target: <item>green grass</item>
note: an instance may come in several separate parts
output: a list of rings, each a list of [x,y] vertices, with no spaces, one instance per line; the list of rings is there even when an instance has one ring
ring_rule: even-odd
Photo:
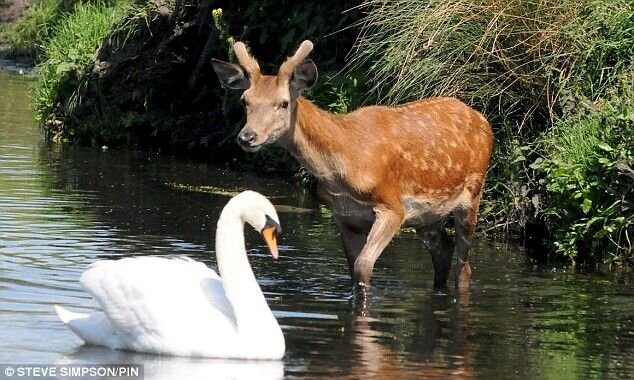
[[[558,120],[546,136],[544,161],[538,165],[546,172],[545,181],[549,199],[545,213],[556,251],[572,260],[597,261],[634,265],[634,175],[634,66],[622,76],[621,82],[600,102],[586,102],[581,111]]]
[[[25,56],[36,58],[41,49],[42,44],[49,36],[53,27],[61,15],[60,10],[62,0],[40,0],[32,5],[25,14],[13,23],[4,31],[3,36],[10,49],[11,55],[20,57]]]
[[[72,12],[62,16],[58,24],[52,29],[50,38],[45,41],[43,45],[44,56],[39,68],[39,76],[34,91],[34,100],[39,120],[45,122],[54,111],[58,117],[69,113],[75,107],[82,102],[82,93],[86,85],[87,78],[84,74],[92,68],[95,52],[102,42],[109,34],[116,23],[121,20],[131,6],[129,2],[119,2],[113,5],[108,5],[100,3],[75,4]],[[46,124],[59,130],[48,130],[53,134],[60,134],[63,128],[63,123],[56,122]]]
[[[362,21],[362,31],[352,56],[351,67],[369,67],[374,89],[384,101],[392,103],[436,95],[456,96],[475,105],[493,117],[538,129],[560,111],[565,100],[578,94],[570,90],[580,89],[591,98],[598,96],[611,85],[621,68],[628,65],[634,54],[634,4],[628,0],[605,1],[545,0],[511,1],[487,0],[480,2],[461,0],[369,0],[364,3],[369,15]]]

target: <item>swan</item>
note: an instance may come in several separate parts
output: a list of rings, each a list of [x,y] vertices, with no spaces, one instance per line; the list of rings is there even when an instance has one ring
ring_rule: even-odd
[[[101,306],[102,311],[85,314],[70,311],[58,305],[54,305],[58,318],[87,344],[105,346],[109,348],[156,354],[241,359],[281,359],[285,351],[285,341],[280,327],[272,313],[256,280],[247,258],[243,230],[245,222],[261,232],[274,258],[278,257],[277,234],[281,229],[275,208],[262,194],[246,190],[232,198],[223,209],[218,221],[216,233],[216,255],[220,276],[203,263],[187,258],[141,257],[99,261],[91,265],[80,277],[80,284]]]

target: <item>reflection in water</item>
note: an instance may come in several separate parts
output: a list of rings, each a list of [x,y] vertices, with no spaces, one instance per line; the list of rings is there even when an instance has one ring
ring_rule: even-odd
[[[286,378],[454,378],[528,378],[587,377],[634,378],[634,289],[631,274],[577,273],[560,266],[535,264],[516,248],[480,242],[473,255],[474,284],[468,297],[448,289],[445,295],[433,294],[431,259],[415,235],[403,232],[390,244],[375,266],[371,292],[365,309],[358,309],[350,298],[349,272],[330,215],[311,195],[281,180],[133,151],[91,149],[44,143],[30,111],[26,80],[0,71],[0,363],[146,362],[146,378],[194,378],[197,373],[213,378],[225,368],[250,378],[279,377],[282,371]],[[79,274],[93,261],[132,255],[187,255],[215,267],[213,255],[214,226],[220,210],[229,198],[226,192],[247,187],[272,197],[281,207],[281,259],[273,262],[254,231],[246,230],[251,264],[267,299],[285,334],[287,350],[283,363],[240,363],[194,359],[139,356],[133,353],[85,347],[55,316],[51,305],[57,303],[79,311],[95,310],[95,304],[78,285]],[[209,192],[191,191],[206,185]]]
[[[207,379],[222,380],[228,379],[237,380],[273,380],[282,379],[284,375],[284,365],[282,361],[261,361],[219,360],[200,358],[174,357],[143,354],[106,349],[101,347],[83,346],[74,352],[60,357],[54,363],[58,365],[105,364],[143,364],[143,374],[145,379],[162,380],[178,379],[197,380]]]
[[[466,335],[469,327],[468,316],[468,299],[461,302],[455,302],[448,295],[429,292],[412,305],[417,305],[410,321],[411,326],[397,325],[393,326],[394,331],[385,328],[384,322],[380,316],[373,317],[372,305],[371,297],[362,305],[358,305],[354,310],[354,316],[350,318],[346,327],[346,344],[353,348],[356,355],[350,374],[342,377],[347,378],[421,378],[442,379],[446,378],[469,379],[475,377],[469,344]],[[401,312],[409,314],[409,309]]]

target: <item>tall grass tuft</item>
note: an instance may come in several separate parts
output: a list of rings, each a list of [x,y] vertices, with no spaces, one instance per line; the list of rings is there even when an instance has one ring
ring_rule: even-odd
[[[545,0],[489,0],[479,1],[449,0],[368,0],[363,5],[368,14],[361,24],[361,32],[351,57],[351,67],[369,67],[374,89],[383,101],[393,103],[429,96],[455,96],[507,121],[511,120],[521,126],[528,123],[549,121],[560,108],[573,87],[598,96],[612,84],[619,67],[628,65],[634,55],[634,4],[628,0],[603,1]]]
[[[31,57],[36,58],[41,49],[43,43],[49,36],[53,27],[60,16],[59,10],[62,0],[41,0],[33,3],[31,7],[26,11],[24,15],[7,27],[2,36],[8,45],[10,54],[15,57]]]
[[[71,13],[65,14],[51,32],[51,37],[44,42],[43,49],[45,53],[43,60],[39,66],[39,76],[34,91],[34,100],[38,118],[42,122],[47,122],[48,132],[54,134],[60,134],[63,127],[63,120],[48,120],[53,113],[58,117],[69,114],[82,100],[82,92],[86,85],[87,76],[82,75],[87,71],[92,69],[95,53],[102,41],[110,32],[113,25],[123,17],[130,6],[130,2],[118,2],[113,5],[108,5],[101,2],[95,3],[79,3],[75,5]]]

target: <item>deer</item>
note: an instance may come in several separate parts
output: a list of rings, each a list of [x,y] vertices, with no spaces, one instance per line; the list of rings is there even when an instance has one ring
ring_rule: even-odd
[[[251,55],[243,42],[236,42],[233,47],[238,63],[231,63],[212,58],[212,65],[221,83],[230,89],[243,90],[241,98],[246,114],[246,123],[237,136],[237,142],[245,151],[254,152],[269,144],[277,144],[289,151],[316,179],[318,196],[332,212],[341,239],[354,288],[364,292],[369,286],[375,263],[383,251],[401,228],[412,227],[431,253],[434,276],[434,288],[445,288],[448,280],[454,249],[456,253],[455,287],[460,290],[469,290],[472,272],[469,260],[481,196],[493,146],[493,130],[483,115],[456,98],[446,97],[428,98],[395,106],[372,105],[359,108],[347,114],[334,114],[320,108],[301,95],[318,81],[317,65],[308,57],[313,48],[312,41],[304,40],[294,54],[282,63],[276,75],[262,74],[257,60]],[[451,238],[443,223],[451,215],[454,221],[455,239]]]

